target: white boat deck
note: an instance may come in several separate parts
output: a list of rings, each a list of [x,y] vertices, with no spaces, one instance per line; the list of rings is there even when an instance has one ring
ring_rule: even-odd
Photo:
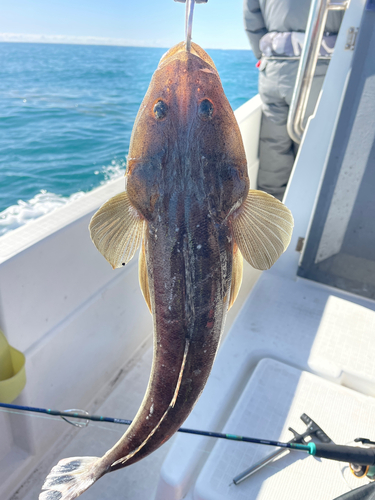
[[[357,393],[344,387],[340,387],[310,373],[304,372],[274,360],[264,358],[258,365],[226,424],[223,431],[230,433],[234,429],[242,435],[253,435],[278,440],[287,441],[293,437],[288,430],[289,425],[302,433],[307,428],[300,418],[301,414],[313,415],[314,420],[326,431],[334,442],[349,444],[354,437],[371,435],[373,431],[373,416],[375,409],[375,399]],[[232,482],[234,477],[268,455],[274,449],[266,446],[222,440],[217,442],[199,476],[194,489],[194,500],[232,500],[248,499],[267,500],[271,499],[286,500],[300,500],[333,499],[349,490],[348,485],[341,471],[348,469],[348,465],[312,457],[303,452],[292,452],[280,458],[237,485]],[[359,480],[357,486],[363,485]]]
[[[220,350],[204,393],[184,426],[198,429],[219,431],[269,439],[290,440],[289,425],[301,432],[306,428],[299,416],[306,412],[337,443],[346,444],[359,436],[373,437],[374,428],[372,419],[375,409],[375,366],[371,362],[375,357],[375,303],[304,280],[293,281],[270,271],[263,274],[248,297]],[[270,452],[270,447],[183,434],[178,434],[168,443],[143,461],[103,478],[84,494],[87,499],[112,499],[121,492],[121,499],[138,499],[176,500],[184,497],[196,500],[266,499],[275,498],[288,500],[325,498],[329,500],[364,482],[350,477],[342,464],[313,458],[302,453],[294,452],[279,459],[237,486],[231,482],[234,477]],[[91,422],[87,428],[71,431],[47,456],[11,500],[35,500],[50,467],[63,457],[102,454],[116,442],[125,430],[125,426]],[[138,409],[147,384],[152,358],[152,347],[150,338],[142,347],[135,358],[125,367],[102,400],[95,401],[89,410],[95,414],[131,419]],[[62,432],[68,424],[61,420]],[[48,426],[50,417],[46,417],[43,425]]]
[[[108,423],[90,422],[86,428],[78,429],[72,426],[70,431],[55,447],[51,452],[47,454],[34,472],[16,493],[12,496],[12,500],[33,500],[37,499],[44,481],[51,468],[63,457],[76,456],[96,456],[103,455],[121,436],[125,431],[127,426]],[[133,418],[139,407],[148,382],[152,358],[151,336],[130,363],[124,369],[116,381],[114,381],[110,391],[102,401],[95,401],[90,411],[98,415],[129,419]],[[121,491],[121,499],[150,500],[156,487],[160,468],[163,460],[170,447],[170,442],[153,454],[142,461],[117,473],[106,476],[92,486],[84,495],[87,500],[108,499],[118,498]],[[58,417],[60,421],[61,432],[65,432],[68,424]],[[51,423],[51,417],[44,416],[44,426],[48,427]],[[20,415],[13,418],[26,418]]]
[[[297,281],[282,277],[270,271],[262,275],[245,304],[219,352],[211,375],[201,398],[186,422],[187,427],[225,432],[269,439],[288,439],[286,429],[291,426],[301,430],[300,414],[307,413],[337,443],[344,444],[360,435],[373,436],[374,428],[370,424],[369,417],[374,408],[375,371],[374,360],[375,303],[302,279]],[[259,458],[259,453],[269,453],[255,446],[242,443],[215,443],[213,439],[177,435],[163,466],[156,500],[178,500],[194,490],[194,500],[243,498],[238,491],[244,491],[248,498],[298,498],[299,481],[295,480],[297,496],[263,495],[250,497],[251,484],[257,483],[259,488],[266,476],[259,474],[219,495],[213,480],[207,478],[223,475],[225,485]],[[265,365],[281,373],[278,377],[258,375],[264,372]],[[352,405],[349,400],[357,401],[363,409],[346,414]],[[324,460],[319,470],[323,482],[327,465]],[[343,490],[342,478],[338,475],[337,497]],[[288,472],[283,477],[285,492],[291,480]],[[223,467],[223,456],[228,452],[228,466]],[[309,390],[301,389],[299,380],[310,386]],[[240,396],[246,405],[237,402]],[[327,493],[327,500],[336,497]],[[212,485],[209,495],[207,481]],[[245,386],[248,396],[242,396]],[[280,470],[284,468],[284,463],[280,463]],[[226,474],[229,469],[232,479]]]

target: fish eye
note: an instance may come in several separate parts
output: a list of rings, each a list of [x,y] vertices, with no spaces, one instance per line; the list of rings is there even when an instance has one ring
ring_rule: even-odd
[[[161,120],[165,118],[167,114],[168,109],[168,105],[163,101],[162,100],[158,100],[154,106],[153,110],[155,118],[158,120]]]
[[[213,111],[213,105],[211,101],[207,99],[205,99],[200,102],[198,110],[198,115],[202,120],[207,121],[212,119]]]

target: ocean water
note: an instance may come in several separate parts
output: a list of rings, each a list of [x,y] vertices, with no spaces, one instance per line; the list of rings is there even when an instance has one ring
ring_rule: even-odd
[[[0,43],[0,236],[79,197],[98,186],[124,174],[132,126],[139,107],[160,58],[166,50],[158,48],[10,43]],[[256,61],[251,51],[208,50],[219,71],[225,92],[234,110],[257,93],[257,76]]]

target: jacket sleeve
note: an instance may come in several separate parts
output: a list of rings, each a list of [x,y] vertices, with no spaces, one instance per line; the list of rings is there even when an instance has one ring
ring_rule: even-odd
[[[252,50],[257,59],[260,59],[262,54],[259,48],[259,42],[263,35],[267,33],[267,29],[265,23],[260,7],[259,0],[244,0],[243,9],[245,30],[249,39]]]

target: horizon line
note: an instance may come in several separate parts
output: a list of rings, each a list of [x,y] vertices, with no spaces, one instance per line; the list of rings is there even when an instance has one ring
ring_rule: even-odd
[[[105,37],[85,36],[63,35],[46,35],[7,33],[0,33],[0,42],[9,43],[26,43],[55,44],[78,45],[114,46],[133,47],[156,48],[162,48],[167,50],[171,47],[165,41],[158,41],[152,42],[144,40],[137,40]],[[230,48],[213,46],[206,46],[205,49],[222,50],[251,50],[250,47],[246,48],[242,47],[234,47]]]

